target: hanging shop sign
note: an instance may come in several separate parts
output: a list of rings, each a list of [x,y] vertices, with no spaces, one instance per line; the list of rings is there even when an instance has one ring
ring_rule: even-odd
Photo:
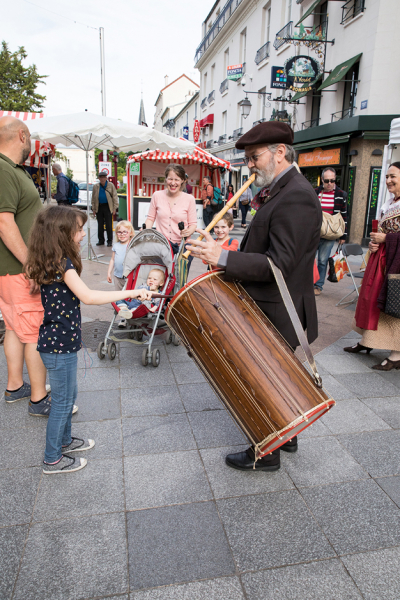
[[[193,137],[194,143],[196,143],[197,144],[200,138],[200,125],[199,120],[196,119],[194,122],[193,129]]]
[[[299,167],[323,166],[332,165],[336,165],[340,164],[340,148],[331,149],[327,150],[322,150],[321,148],[317,148],[310,152],[304,153],[300,153],[298,159],[298,163]]]
[[[131,163],[130,164],[130,174],[135,176],[139,176],[140,174],[140,163],[133,162]]]
[[[187,140],[189,139],[189,128],[188,126],[184,126],[183,129],[183,138]]]
[[[287,85],[287,79],[284,67],[272,66],[271,69],[271,88],[286,89]]]
[[[313,58],[302,55],[290,58],[285,62],[284,69],[287,81],[287,88],[289,88],[295,92],[308,92],[314,87],[318,80],[321,72],[321,66],[319,62]]]
[[[238,64],[236,65],[232,65],[227,67],[227,79],[229,80],[237,81],[242,78],[243,72],[243,66],[242,64]]]

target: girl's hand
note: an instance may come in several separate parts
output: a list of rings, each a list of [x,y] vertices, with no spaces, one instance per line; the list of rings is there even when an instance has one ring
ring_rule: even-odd
[[[377,252],[377,251],[379,248],[379,244],[376,244],[372,242],[370,242],[368,247],[369,247],[370,252],[373,253]]]
[[[383,233],[371,232],[370,236],[373,243],[375,244],[384,243],[386,239],[386,234]]]
[[[110,283],[112,283],[112,279],[111,275],[108,274],[107,277],[107,281]]]
[[[138,290],[131,290],[127,292],[127,297],[133,298],[137,298],[141,301],[143,301],[150,300],[152,296],[152,292],[149,290],[144,289],[140,289]]]

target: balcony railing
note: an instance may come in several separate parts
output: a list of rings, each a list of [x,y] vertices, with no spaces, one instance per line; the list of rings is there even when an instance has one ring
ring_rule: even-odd
[[[225,144],[227,141],[227,134],[226,134],[219,136],[218,140],[218,144],[221,145]]]
[[[254,122],[253,123],[253,127],[257,125],[266,121],[266,119],[264,118],[262,118]]]
[[[235,140],[239,139],[241,136],[243,132],[243,128],[240,128],[233,131],[232,139]]]
[[[258,65],[264,60],[270,56],[270,43],[269,41],[261,47],[257,52],[255,58],[255,63]]]
[[[210,104],[215,101],[215,90],[213,90],[208,96],[208,104]]]
[[[336,113],[331,114],[331,122],[334,122],[348,118],[350,118],[354,116],[354,112],[356,109],[356,107],[352,107],[341,111],[334,112]]]
[[[293,23],[291,20],[290,22],[283,27],[276,35],[276,37],[273,45],[276,50],[277,50],[283,46],[287,41],[289,39],[293,37],[292,33]]]
[[[196,51],[195,58],[195,64],[199,61],[201,57],[212,43],[231,16],[238,7],[242,2],[244,0],[228,0],[218,17],[201,42]]]
[[[302,123],[302,130],[318,126],[319,124],[320,118],[318,117]]]
[[[207,140],[206,148],[212,148],[214,146],[214,142],[213,140],[209,140],[208,142]]]
[[[207,104],[207,97],[203,98],[203,99],[201,103],[201,109],[202,109],[206,108]]]
[[[358,15],[365,11],[365,0],[348,0],[342,7],[342,17],[341,24],[345,24]]]
[[[228,78],[227,80],[226,78],[221,84],[219,90],[222,95],[226,90],[228,90],[229,82]]]

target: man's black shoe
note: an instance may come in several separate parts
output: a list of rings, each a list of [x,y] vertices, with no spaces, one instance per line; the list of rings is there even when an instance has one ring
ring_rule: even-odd
[[[111,242],[107,242],[107,246],[110,247],[114,244]]]
[[[96,246],[103,246],[104,244],[104,242],[100,242],[96,243]]]
[[[280,456],[279,449],[274,451],[270,454],[258,460],[254,465],[255,457],[252,446],[245,451],[228,455],[226,457],[226,464],[232,468],[245,471],[275,471],[280,469]]]
[[[295,436],[289,441],[284,444],[280,447],[281,450],[292,453],[296,452],[298,448],[297,437],[298,436]]]

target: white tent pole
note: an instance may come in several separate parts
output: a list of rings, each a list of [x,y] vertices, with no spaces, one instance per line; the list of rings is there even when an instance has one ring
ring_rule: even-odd
[[[87,223],[88,247],[88,257],[87,255],[88,260],[91,260],[91,249],[90,226],[90,216],[89,193],[89,151],[86,147],[86,178],[87,206],[87,214],[88,218]]]
[[[106,116],[106,107],[105,84],[105,75],[104,52],[104,28],[100,26],[99,30],[100,36],[100,48],[101,70],[101,85],[102,107],[102,116]]]

